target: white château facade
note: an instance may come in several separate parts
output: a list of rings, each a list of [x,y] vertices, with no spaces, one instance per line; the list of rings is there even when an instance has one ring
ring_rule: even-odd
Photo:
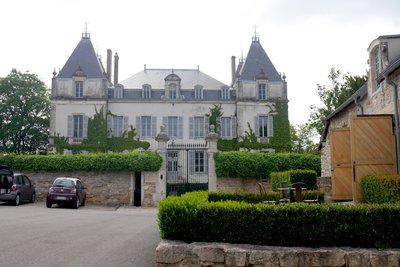
[[[88,119],[102,108],[107,115],[107,125],[111,136],[120,136],[132,128],[136,128],[136,137],[151,144],[150,149],[156,149],[155,137],[160,131],[160,126],[164,125],[168,137],[176,143],[190,143],[203,142],[209,130],[209,111],[217,105],[221,106],[223,114],[219,121],[218,133],[220,138],[229,139],[244,136],[249,124],[261,142],[267,143],[270,137],[274,136],[274,115],[276,115],[274,105],[276,101],[288,101],[286,79],[278,73],[260,44],[259,37],[254,36],[247,56],[236,64],[235,57],[231,58],[232,80],[228,86],[197,69],[152,69],[144,67],[142,71],[118,83],[118,54],[114,55],[114,78],[111,82],[112,51],[108,49],[106,70],[94,49],[88,32],[84,32],[77,46],[59,73],[54,72],[52,81],[50,135],[68,137],[70,144],[79,144],[87,135]]]

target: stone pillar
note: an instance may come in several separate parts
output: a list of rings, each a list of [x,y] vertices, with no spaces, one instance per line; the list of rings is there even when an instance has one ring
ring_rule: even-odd
[[[158,172],[158,178],[156,184],[156,201],[157,203],[161,201],[162,199],[166,197],[166,163],[167,143],[170,139],[167,134],[165,130],[165,129],[164,125],[160,126],[160,133],[156,136],[155,140],[158,142],[158,146],[157,151],[161,157],[162,159],[162,164],[160,169]]]
[[[208,166],[209,186],[209,191],[216,191],[217,189],[217,178],[215,168],[214,153],[218,152],[217,145],[217,144],[219,137],[217,133],[215,133],[215,127],[214,125],[210,125],[210,131],[206,138],[207,143],[208,147]]]

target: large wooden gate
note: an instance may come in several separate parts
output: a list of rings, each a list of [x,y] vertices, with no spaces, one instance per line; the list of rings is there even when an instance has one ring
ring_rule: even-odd
[[[172,143],[168,144],[166,158],[166,179],[167,189],[166,187],[167,196],[174,195],[180,195],[186,192],[203,190],[208,191],[208,165],[207,144],[176,144]]]
[[[362,201],[361,186],[361,178],[370,174],[396,174],[396,150],[392,116],[361,116],[352,118],[351,123],[351,146],[353,186],[353,201],[357,203]]]
[[[357,203],[362,201],[361,186],[361,178],[370,174],[396,174],[396,153],[395,138],[393,130],[393,120],[391,115],[377,115],[375,116],[359,116],[351,118],[350,128],[330,129],[330,142],[332,175],[332,199],[337,201],[340,200],[352,200]]]
[[[351,161],[350,138],[350,128],[341,128],[337,129],[331,129],[330,134],[330,139],[332,182],[332,198],[334,201],[353,200],[352,189],[352,168]]]

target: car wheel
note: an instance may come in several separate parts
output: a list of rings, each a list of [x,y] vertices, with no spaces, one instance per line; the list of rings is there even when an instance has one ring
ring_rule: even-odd
[[[30,203],[34,203],[36,200],[36,195],[34,191],[31,197],[30,202]]]
[[[73,206],[74,209],[78,209],[79,207],[80,202],[79,198],[77,198],[73,205]]]
[[[51,208],[52,204],[50,201],[46,201],[46,206],[47,208]]]
[[[18,206],[20,203],[20,196],[18,193],[15,198],[12,202],[12,203],[14,206]]]

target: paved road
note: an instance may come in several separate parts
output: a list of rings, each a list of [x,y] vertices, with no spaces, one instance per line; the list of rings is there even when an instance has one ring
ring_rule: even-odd
[[[47,209],[44,203],[25,204],[15,207],[0,202],[0,266],[65,267],[77,267],[81,266],[88,267],[123,267],[128,266],[141,267],[154,266],[154,258],[156,246],[160,241],[159,230],[157,224],[157,208],[145,208],[123,207],[117,209],[106,207],[90,206],[82,207],[78,210],[66,208],[57,208]]]

